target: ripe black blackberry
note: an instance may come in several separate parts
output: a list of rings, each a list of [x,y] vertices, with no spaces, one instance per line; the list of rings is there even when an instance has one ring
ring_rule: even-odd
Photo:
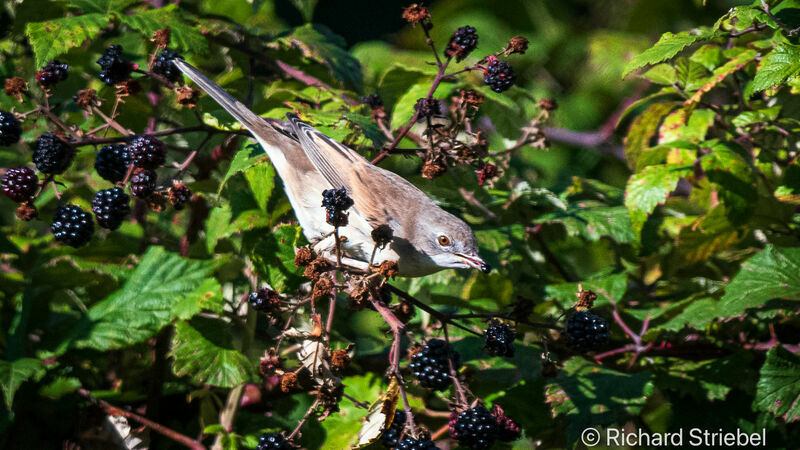
[[[170,202],[176,210],[180,210],[184,209],[185,205],[191,198],[191,192],[189,188],[184,184],[180,182],[175,182],[168,192],[169,200]]]
[[[277,309],[280,305],[281,298],[277,292],[270,289],[262,288],[249,293],[247,300],[251,307],[257,311],[268,313]]]
[[[38,179],[33,170],[27,167],[20,167],[18,168],[12,168],[7,170],[0,180],[2,193],[14,201],[19,203],[27,201],[35,194],[38,186]]]
[[[276,433],[264,433],[259,437],[258,444],[255,450],[289,450],[293,447],[287,442],[282,434]]]
[[[460,356],[445,341],[437,339],[432,339],[418,352],[413,356],[409,365],[413,374],[420,382],[423,387],[430,388],[436,390],[444,390],[451,384],[449,358],[453,357],[453,367],[457,369],[460,365]]]
[[[51,230],[56,240],[76,248],[85,245],[91,238],[94,229],[94,225],[91,214],[74,205],[67,205],[65,206],[60,206],[56,209],[51,227]]]
[[[101,57],[96,61],[102,69],[99,78],[108,85],[113,85],[124,81],[128,79],[133,68],[132,63],[122,60],[122,54],[123,48],[119,45],[112,45],[106,49]]]
[[[92,201],[92,210],[100,226],[112,230],[118,229],[126,216],[130,214],[131,209],[129,203],[130,198],[120,187],[98,191]]]
[[[491,58],[484,72],[484,81],[493,91],[500,93],[509,89],[514,83],[515,77],[513,69],[507,62],[499,60],[496,58]]]
[[[508,325],[497,320],[492,320],[484,332],[485,344],[484,346],[491,355],[498,356],[513,357],[515,353],[513,343],[516,334]]]
[[[161,75],[173,83],[177,82],[181,79],[182,75],[179,69],[173,64],[173,59],[182,57],[177,52],[165,49],[155,59],[151,67],[151,71],[156,74]]]
[[[123,180],[127,172],[130,162],[130,156],[127,150],[126,145],[122,144],[104,145],[97,154],[94,166],[99,175],[104,179],[114,183]]]
[[[150,135],[136,135],[131,139],[126,148],[133,164],[137,167],[148,169],[154,169],[164,164],[166,157],[166,152],[163,142]]]
[[[134,169],[134,171],[130,181],[131,185],[131,192],[135,197],[145,198],[149,196],[154,192],[156,185],[156,174],[154,171],[140,168]]]
[[[389,427],[384,430],[381,436],[381,442],[386,448],[391,449],[397,447],[400,440],[400,437],[405,427],[407,418],[405,411],[401,409],[396,409],[392,422]]]
[[[479,405],[473,408],[465,410],[459,413],[455,422],[451,427],[451,434],[455,434],[453,437],[458,440],[460,445],[476,449],[482,449],[491,447],[497,438],[497,433],[498,429],[496,420],[485,407]]]
[[[22,131],[21,125],[19,121],[12,113],[5,111],[0,111],[0,145],[7,146],[19,141]]]
[[[346,226],[348,222],[348,217],[345,211],[353,206],[354,202],[347,194],[347,190],[343,187],[338,189],[330,189],[323,191],[323,197],[322,206],[326,208],[326,222],[331,225],[338,227]]]
[[[568,345],[573,349],[577,351],[588,351],[596,348],[607,342],[610,337],[610,333],[607,321],[603,318],[588,311],[577,311],[568,320],[566,327],[566,331],[568,339]]]
[[[415,439],[411,437],[407,436],[396,446],[396,450],[431,450],[438,449],[434,442],[429,439]]]
[[[33,155],[33,161],[39,171],[50,175],[63,173],[72,161],[76,150],[70,145],[62,140],[54,134],[49,132],[45,132],[35,140]]]
[[[66,80],[68,76],[68,65],[57,60],[54,60],[49,62],[36,73],[35,78],[41,85],[46,87],[57,84],[58,82]]]
[[[474,27],[469,26],[465,26],[457,29],[451,38],[445,51],[448,56],[455,57],[457,62],[459,62],[466,58],[477,46],[478,42],[478,36]]]

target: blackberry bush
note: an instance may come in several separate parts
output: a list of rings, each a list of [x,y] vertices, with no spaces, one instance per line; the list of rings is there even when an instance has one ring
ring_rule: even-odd
[[[444,390],[451,384],[449,358],[453,357],[453,367],[457,369],[460,365],[460,356],[444,340],[436,339],[432,339],[418,352],[413,357],[409,365],[413,374],[419,381],[422,386],[428,388],[436,390]]]
[[[22,131],[21,125],[19,121],[12,113],[5,111],[0,111],[0,145],[7,146],[18,142],[20,138]]]
[[[92,204],[92,210],[100,226],[112,230],[117,229],[125,218],[130,214],[129,196],[120,188],[114,188],[105,190],[98,192],[93,199]]]
[[[80,247],[88,243],[94,231],[94,225],[91,214],[83,210],[79,206],[73,205],[67,205],[65,206],[60,206],[56,209],[51,226],[51,230],[56,240],[73,247]]]
[[[507,62],[491,57],[484,72],[484,83],[488,85],[493,91],[500,93],[509,89],[513,84],[515,79],[514,70]]]
[[[136,135],[127,145],[126,150],[135,166],[146,169],[154,169],[164,164],[166,157],[166,151],[163,142],[150,135]]]
[[[607,321],[603,318],[588,311],[577,311],[569,319],[566,326],[566,332],[568,339],[568,345],[575,350],[579,352],[593,350],[606,343],[610,337],[610,333]]]
[[[463,411],[459,413],[455,421],[450,427],[451,435],[454,438],[463,446],[475,449],[484,449],[489,448],[493,445],[497,438],[498,426],[496,420],[485,407],[479,405]]]
[[[42,86],[49,87],[67,79],[69,66],[65,63],[61,63],[58,59],[49,62],[35,74],[36,79]]]
[[[49,132],[45,132],[35,141],[33,155],[33,161],[39,171],[46,174],[51,175],[59,174],[63,173],[72,161],[76,150],[69,144],[65,142],[54,134]]]
[[[36,193],[39,181],[33,170],[27,167],[11,168],[4,174],[0,180],[2,184],[2,193],[14,201],[19,203],[27,201]]]
[[[104,145],[97,154],[94,165],[96,171],[102,178],[113,183],[116,183],[123,180],[130,164],[130,156],[125,144]]]
[[[130,76],[134,66],[129,62],[122,60],[123,47],[119,45],[112,45],[106,49],[101,57],[96,61],[102,70],[99,76],[100,79],[108,85],[113,85],[127,80]]]
[[[459,62],[466,58],[477,46],[478,42],[478,36],[476,32],[476,29],[470,26],[465,26],[457,29],[451,38],[445,52],[448,56],[455,57],[457,62]]]

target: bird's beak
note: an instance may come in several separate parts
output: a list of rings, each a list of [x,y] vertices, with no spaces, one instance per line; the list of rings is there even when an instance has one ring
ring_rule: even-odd
[[[491,267],[479,256],[477,254],[473,255],[467,255],[459,253],[456,253],[456,257],[457,256],[463,260],[468,267],[478,269],[484,273],[488,273],[491,271]]]

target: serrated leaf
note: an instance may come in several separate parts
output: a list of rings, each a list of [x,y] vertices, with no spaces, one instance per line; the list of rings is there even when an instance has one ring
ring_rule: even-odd
[[[648,215],[654,211],[657,205],[664,203],[671,192],[675,190],[680,179],[691,174],[691,167],[678,164],[664,164],[662,165],[654,165],[645,167],[642,171],[631,176],[626,186],[625,205],[631,213],[632,224],[636,233],[640,230]]]
[[[659,389],[667,389],[690,394],[700,401],[707,401],[724,400],[735,386],[746,390],[754,371],[749,367],[753,356],[747,352],[738,352],[726,357],[701,361],[689,361],[678,358],[666,358],[665,362],[654,375]],[[732,378],[732,372],[738,375]]]
[[[237,152],[234,156],[225,174],[218,190],[218,194],[222,192],[222,190],[230,178],[239,173],[244,171],[260,162],[268,159],[266,154],[259,144],[249,144]]]
[[[767,352],[767,358],[761,369],[754,404],[759,410],[766,411],[780,417],[787,423],[800,420],[800,357],[793,354],[780,345]]]
[[[691,32],[686,31],[675,34],[668,32],[662,35],[658,42],[652,47],[639,54],[626,64],[623,73],[623,77],[635,70],[645,66],[661,62],[670,59],[687,47],[698,41],[710,39],[714,36],[714,32],[709,29],[702,29]]]
[[[67,5],[80,10],[85,13],[92,13],[94,12],[108,14],[116,12],[119,13],[129,6],[138,2],[135,0],[68,0]]]
[[[301,238],[301,227],[292,225],[280,225],[271,232],[262,229],[243,233],[243,244],[248,251],[253,261],[257,274],[262,277],[278,292],[285,292],[297,288],[302,282],[302,269],[294,266],[295,249]]]
[[[173,319],[173,304],[182,300],[184,296],[195,293],[203,284],[216,265],[213,261],[191,260],[165,250],[161,247],[150,247],[145,254],[132,275],[121,288],[102,301],[92,306],[87,315],[74,330],[71,344],[75,347],[102,350],[123,348],[151,337]]]
[[[784,82],[787,78],[796,75],[800,70],[800,47],[784,43],[776,47],[762,59],[753,81],[748,85],[745,94],[748,97],[753,94],[779,85]]]
[[[194,290],[173,303],[171,314],[178,319],[188,319],[192,317],[203,310],[207,310],[217,313],[223,313],[224,299],[222,293],[222,288],[218,281],[214,278],[207,278]]]
[[[121,14],[118,19],[124,24],[150,38],[155,31],[168,27],[171,31],[170,38],[170,46],[179,48],[182,52],[205,54],[208,49],[207,41],[201,32],[195,27],[189,25],[178,13],[176,4],[171,4],[163,8],[141,11],[137,11],[132,14]]]
[[[643,151],[651,146],[651,141],[656,134],[663,119],[679,104],[676,102],[653,103],[641,114],[632,121],[624,141],[624,146],[625,158],[630,168],[636,168],[638,159]]]
[[[382,75],[378,84],[378,89],[386,107],[389,111],[394,107],[400,97],[413,86],[421,83],[432,76],[418,69],[410,69],[403,65],[394,65],[385,71]]]
[[[655,83],[670,86],[676,83],[678,79],[676,71],[674,67],[666,63],[662,63],[654,66],[642,75],[645,78]]]
[[[41,67],[49,61],[73,48],[79,47],[83,42],[96,36],[109,24],[106,15],[95,13],[78,15],[40,22],[27,23],[25,33],[28,37],[34,52],[37,67]]]
[[[0,359],[0,386],[2,386],[6,407],[10,409],[13,403],[15,393],[23,382],[29,379],[41,377],[45,371],[44,364],[40,359],[26,358],[22,358],[11,362]]]
[[[726,292],[721,301],[720,310],[728,316],[743,314],[747,309],[761,306],[768,301],[775,298],[800,299],[800,248],[782,248],[769,245],[760,253],[752,257],[743,264],[739,272],[726,288]]]
[[[678,254],[689,263],[708,260],[711,256],[730,247],[744,238],[745,232],[733,226],[728,218],[728,212],[724,205],[718,205],[711,209],[706,215],[699,218],[690,226],[682,228],[676,240]]]
[[[175,335],[170,356],[174,359],[173,366],[173,372],[178,376],[188,376],[197,384],[230,388],[246,382],[252,381],[258,378],[254,364],[244,355],[233,348],[228,330],[230,325],[222,321],[216,320],[204,320],[191,323],[182,321],[175,324]],[[201,327],[199,331],[195,326]]]
[[[244,174],[260,209],[266,212],[268,204],[275,186],[275,179],[276,173],[272,164],[267,161],[259,161],[259,162],[245,169]]]
[[[558,211],[542,215],[536,219],[535,223],[561,223],[565,228],[568,234],[572,236],[579,236],[591,242],[597,241],[604,236],[608,236],[620,243],[627,243],[636,239],[631,226],[629,211],[623,206],[613,207],[596,204],[583,204],[579,205],[570,205],[566,211]]]
[[[709,81],[702,86],[688,99],[684,103],[684,107],[692,107],[698,103],[704,94],[712,89],[726,79],[728,76],[741,69],[754,60],[757,55],[757,51],[750,49],[746,49],[720,67],[716,68],[713,72]]]

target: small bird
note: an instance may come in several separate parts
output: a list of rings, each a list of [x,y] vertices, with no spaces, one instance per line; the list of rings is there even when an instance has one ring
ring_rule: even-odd
[[[288,121],[263,118],[254,113],[191,65],[180,59],[175,59],[174,64],[253,134],[267,154],[284,184],[286,193],[306,237],[317,254],[331,260],[336,261],[335,239],[332,226],[325,222],[326,211],[321,202],[323,190],[344,188],[354,204],[349,213],[347,225],[340,228],[339,235],[345,237],[342,247],[342,264],[365,271],[373,264],[389,261],[397,261],[399,275],[410,277],[424,276],[447,268],[473,268],[488,273],[491,269],[479,255],[475,234],[465,222],[445,211],[420,190],[400,176],[372,164],[357,152],[326,136],[291,113],[287,115]],[[391,243],[377,250],[371,232],[381,226],[388,226],[392,231]]]

